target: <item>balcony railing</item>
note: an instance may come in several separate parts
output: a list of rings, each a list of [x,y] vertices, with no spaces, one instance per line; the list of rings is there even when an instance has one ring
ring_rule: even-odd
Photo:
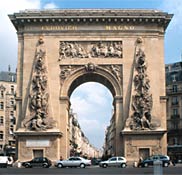
[[[178,87],[178,89],[173,90],[175,89],[166,89],[166,94],[175,94],[182,93],[182,87]]]
[[[178,114],[174,114],[176,115],[171,115],[171,119],[173,120],[180,119],[180,115]]]
[[[180,105],[179,104],[179,102],[177,101],[170,103],[174,106]]]
[[[182,119],[178,118],[180,117],[175,118],[173,117],[172,119],[168,119],[167,122],[167,128],[168,132],[173,131],[175,131],[182,130]]]

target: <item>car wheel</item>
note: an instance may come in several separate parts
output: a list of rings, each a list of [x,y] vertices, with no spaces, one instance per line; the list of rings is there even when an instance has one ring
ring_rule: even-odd
[[[121,168],[126,168],[126,164],[124,162],[122,165],[121,163]]]
[[[103,168],[107,168],[108,165],[107,164],[103,164],[102,166]]]
[[[166,161],[163,165],[164,167],[168,167],[168,163]]]
[[[48,166],[48,164],[46,162],[44,165],[43,163],[43,168],[47,168]]]
[[[140,164],[139,163],[137,167],[140,168],[143,166]]]
[[[29,164],[25,164],[25,168],[30,168],[30,165]]]
[[[59,168],[63,168],[63,166],[60,162],[57,166]]]
[[[148,167],[148,163],[144,163],[144,167]]]
[[[85,168],[85,164],[83,163],[81,163],[80,166],[80,168]]]

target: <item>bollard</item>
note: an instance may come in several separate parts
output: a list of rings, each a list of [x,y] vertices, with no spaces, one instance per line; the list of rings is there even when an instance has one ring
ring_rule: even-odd
[[[157,160],[155,161],[154,162],[154,175],[163,175],[163,171],[162,162],[163,161]]]
[[[18,161],[17,166],[19,168],[21,168],[21,162]]]
[[[135,160],[133,163],[133,167],[137,168],[135,167],[137,167],[137,162]]]

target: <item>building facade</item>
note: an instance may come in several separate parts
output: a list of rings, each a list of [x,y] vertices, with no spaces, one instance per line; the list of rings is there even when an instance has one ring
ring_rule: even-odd
[[[16,106],[15,102],[16,94],[16,73],[11,72],[9,68],[9,71],[5,72],[0,72],[0,150],[3,152],[15,147],[15,135],[14,135],[16,119]]]
[[[150,154],[166,154],[167,137],[166,116],[165,70],[164,57],[164,37],[165,31],[173,15],[164,12],[153,10],[138,10],[134,9],[130,10],[114,9],[76,9],[74,10],[44,10],[46,11],[27,10],[9,15],[10,18],[17,31],[18,39],[17,95],[17,127],[15,132],[17,139],[18,158],[21,162],[26,159],[30,159],[36,156],[46,156],[53,160],[59,159],[60,155],[66,158],[70,155],[70,132],[68,127],[69,123],[70,97],[74,90],[80,85],[86,82],[97,82],[102,84],[109,89],[113,97],[114,121],[114,138],[113,155],[124,155],[128,161],[134,161],[141,156],[145,157]]]
[[[74,113],[70,112],[70,120],[69,124],[70,138],[70,156],[80,156],[88,158],[97,158],[102,156],[102,152],[91,144],[89,140],[85,135],[81,128],[79,123],[77,119],[77,115]]]
[[[115,150],[114,146],[115,140],[115,125],[114,116],[115,116],[113,112],[111,119],[110,118],[110,122],[109,126],[107,126],[105,133],[105,141],[103,149],[103,156],[106,157],[110,157],[114,155],[114,150]]]
[[[182,160],[182,62],[176,62],[178,63],[168,64],[166,66],[166,94],[168,99],[167,102],[167,124],[168,136],[167,134],[168,142],[168,154],[174,159],[178,160]]]

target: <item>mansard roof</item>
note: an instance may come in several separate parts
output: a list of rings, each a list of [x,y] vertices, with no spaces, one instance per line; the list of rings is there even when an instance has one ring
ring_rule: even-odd
[[[18,13],[16,13],[9,15],[9,17],[17,30],[18,30],[18,27],[29,23],[47,23],[51,24],[56,23],[54,24],[61,23],[89,23],[87,22],[92,23],[94,22],[98,23],[112,23],[116,24],[127,23],[141,24],[139,23],[145,24],[150,23],[157,24],[163,27],[166,29],[173,15],[174,14],[168,14],[168,13],[156,10],[133,9],[58,9],[60,10],[57,9],[53,10],[27,10],[21,11]]]
[[[0,74],[0,81],[9,82],[16,82],[16,73],[7,71],[1,71]]]
[[[179,82],[182,82],[182,62],[175,62],[177,63],[166,64],[165,68],[166,72],[166,83],[167,85]]]

